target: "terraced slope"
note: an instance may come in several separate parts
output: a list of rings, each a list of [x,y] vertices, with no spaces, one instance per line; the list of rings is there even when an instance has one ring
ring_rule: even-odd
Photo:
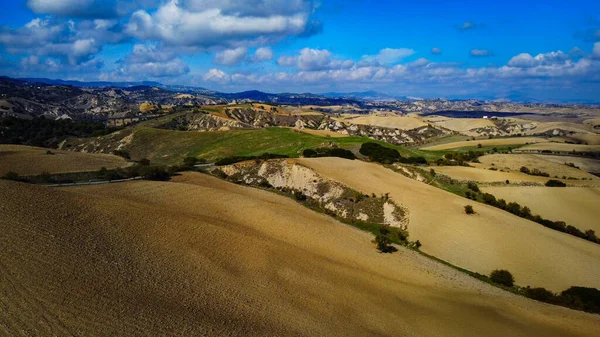
[[[597,287],[600,277],[600,245],[549,229],[496,208],[474,202],[442,190],[406,177],[376,164],[332,158],[321,158],[317,159],[299,159],[300,163],[314,169],[323,176],[335,180],[362,192],[389,193],[393,200],[408,208],[410,216],[408,228],[412,240],[420,240],[423,244],[421,250],[466,269],[488,275],[492,270],[500,268],[510,270],[515,276],[517,285],[541,286],[556,291],[563,290],[574,285]],[[476,214],[471,216],[466,215],[463,208],[466,204],[473,204]]]
[[[0,299],[0,336],[351,336],[597,336],[600,332],[600,317],[536,302],[504,292],[412,252],[403,250],[391,255],[378,254],[370,242],[371,236],[308,210],[289,199],[269,193],[230,184],[202,175],[184,175],[175,183],[141,182],[57,190],[5,181],[0,181]]]

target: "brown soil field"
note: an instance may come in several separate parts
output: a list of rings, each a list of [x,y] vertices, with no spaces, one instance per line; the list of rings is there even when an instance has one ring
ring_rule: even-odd
[[[572,225],[583,231],[591,229],[600,234],[600,188],[576,187],[560,188],[538,187],[514,187],[483,187],[484,191],[492,194],[498,198],[502,198],[509,202],[516,202],[531,209],[533,214],[538,214],[545,218],[555,221],[565,221],[568,225]]]
[[[558,176],[559,178],[564,176],[568,177],[592,179],[598,179],[598,177],[576,168],[543,159],[545,157],[540,155],[520,154],[493,154],[491,155],[486,155],[479,158],[479,160],[486,168],[493,167],[499,169],[515,171],[519,171],[521,167],[526,167],[531,170],[535,168],[543,172],[547,173],[552,177]],[[566,161],[571,157],[565,157]]]
[[[344,118],[338,120],[348,123],[362,125],[368,125],[389,128],[395,128],[403,130],[409,130],[429,125],[421,119],[413,117],[393,116],[386,116],[370,115],[366,116],[362,115],[344,115]]]
[[[20,175],[37,175],[44,172],[53,173],[61,173],[91,171],[98,170],[103,167],[110,169],[131,165],[126,160],[118,156],[103,154],[94,154],[63,151],[51,149],[19,145],[14,145],[0,144],[0,176],[10,171],[16,172]],[[46,154],[49,149],[54,155]]]
[[[482,146],[498,146],[519,145],[531,143],[545,143],[549,141],[543,138],[533,137],[517,137],[515,138],[505,138],[487,139],[467,141],[462,141],[432,146],[428,146],[421,148],[424,150],[448,150],[461,148],[468,147],[476,147],[478,144],[482,144]]]
[[[478,128],[493,127],[495,126],[494,122],[488,119],[476,118],[455,118],[438,117],[434,118],[428,119],[428,121],[437,126],[443,127],[454,131],[461,132],[465,132],[474,129]]]
[[[389,193],[393,200],[408,208],[410,222],[408,226],[411,240],[419,240],[423,245],[420,250],[469,270],[488,275],[494,269],[506,269],[515,275],[516,283],[520,285],[541,286],[558,292],[576,284],[597,287],[600,279],[600,245],[546,228],[538,224],[493,207],[471,201],[456,195],[409,178],[381,166],[369,163],[333,158],[320,158],[316,159],[299,159],[300,163],[309,166],[325,177],[336,180],[363,193]],[[477,214],[470,216],[465,214],[464,206],[468,204],[472,204]]]
[[[547,143],[530,144],[520,148],[517,150],[528,151],[541,151],[545,150],[567,152],[573,152],[571,151],[580,152],[585,152],[589,151],[596,152],[600,151],[600,145],[584,145],[576,144],[558,143],[550,142]]]
[[[67,189],[52,189],[0,180],[0,241],[3,247],[0,251],[0,336],[398,336],[597,336],[600,332],[600,316],[537,302],[505,292],[408,250],[389,255],[377,253],[368,234],[341,224],[330,218],[310,211],[290,199],[267,192],[234,185],[201,174],[187,174],[171,182],[140,182]]]
[[[559,164],[572,163],[579,167],[582,170],[593,173],[600,173],[600,160],[596,160],[588,158],[565,156],[542,155],[533,155],[541,159]]]

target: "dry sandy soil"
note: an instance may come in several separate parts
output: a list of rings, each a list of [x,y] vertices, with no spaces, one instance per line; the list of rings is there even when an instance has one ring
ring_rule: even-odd
[[[37,175],[44,172],[53,173],[77,172],[98,170],[103,167],[110,169],[128,166],[129,164],[126,160],[118,156],[103,154],[93,154],[74,152],[62,151],[51,149],[18,145],[12,145],[0,144],[0,175],[12,171],[24,176],[29,175]],[[45,154],[49,149],[54,155]]]
[[[476,118],[455,118],[437,117],[435,118],[428,119],[428,121],[437,126],[443,127],[454,131],[461,132],[465,132],[477,128],[494,127],[495,125],[492,121],[488,119]]]
[[[370,242],[372,236],[310,211],[290,199],[266,192],[229,184],[204,175],[186,174],[174,183],[144,182],[56,190],[0,180],[0,243],[0,336],[7,336],[409,336],[597,336],[600,332],[600,317],[533,301],[504,292],[410,251],[403,250],[391,255],[378,254]]]
[[[559,188],[539,187],[483,187],[484,192],[490,193],[499,198],[505,199],[508,202],[516,202],[531,209],[533,214],[538,214],[545,218],[555,221],[565,221],[568,225],[572,225],[583,231],[592,229],[600,234],[600,188],[578,187]]]
[[[410,223],[408,227],[412,240],[420,240],[423,244],[421,250],[466,269],[488,275],[493,269],[500,268],[510,270],[515,276],[518,285],[542,286],[556,291],[563,290],[573,285],[584,285],[597,288],[600,277],[600,245],[546,228],[538,224],[493,207],[477,203],[412,179],[375,164],[334,158],[320,158],[318,159],[299,159],[300,163],[309,166],[324,176],[338,181],[361,192],[381,194],[389,192],[392,199],[408,208]],[[470,216],[465,214],[463,206],[472,203],[477,215]]]
[[[543,138],[533,137],[517,137],[515,138],[505,138],[489,139],[466,141],[462,141],[431,146],[421,148],[424,150],[448,150],[461,148],[468,147],[475,147],[479,144],[482,144],[482,146],[496,146],[519,145],[531,143],[544,143],[549,141]]]
[[[398,129],[405,130],[409,130],[429,125],[421,119],[413,117],[396,116],[360,115],[344,115],[344,118],[338,120],[345,122],[353,124],[364,125],[369,125],[381,127]]]
[[[519,171],[521,167],[526,167],[531,170],[535,168],[543,172],[547,173],[552,177],[561,177],[565,176],[568,177],[592,179],[598,179],[598,177],[576,168],[543,159],[546,158],[541,155],[519,154],[493,154],[480,157],[479,160],[484,166],[488,168],[493,166],[494,168],[515,171]],[[572,157],[562,157],[568,161]]]
[[[596,152],[600,151],[600,145],[582,145],[578,144],[556,143],[546,143],[530,144],[520,148],[517,150],[528,151],[541,151],[545,150],[565,152],[573,152],[571,151],[580,152],[585,152],[589,151]]]

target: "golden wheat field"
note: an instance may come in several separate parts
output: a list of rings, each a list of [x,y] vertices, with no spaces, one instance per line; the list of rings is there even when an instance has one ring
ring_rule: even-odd
[[[420,118],[399,116],[394,115],[390,116],[368,115],[369,116],[359,115],[344,115],[344,118],[339,120],[353,124],[377,126],[379,127],[392,128],[404,130],[409,130],[418,128],[423,126],[427,126],[428,124]]]
[[[523,147],[519,148],[519,150],[526,151],[546,151],[569,152],[600,152],[600,145],[588,145],[578,144],[558,143],[550,142],[548,143],[530,144]]]
[[[201,174],[186,174],[172,182],[136,182],[111,185],[55,189],[0,180],[0,206],[4,214],[0,219],[0,280],[0,336],[346,336],[597,336],[600,332],[599,316],[537,302],[502,291],[415,253],[403,249],[391,255],[377,253],[370,241],[372,236],[310,211],[290,199],[267,192],[234,185]]]
[[[111,169],[128,166],[129,164],[126,160],[121,157],[105,154],[92,154],[76,152],[72,152],[43,148],[19,145],[12,145],[0,144],[0,176],[10,171],[16,172],[20,175],[37,175],[44,172],[57,173],[91,171],[98,170],[103,167]]]
[[[509,270],[514,274],[518,285],[542,286],[557,291],[567,288],[575,284],[596,287],[600,278],[600,245],[589,242],[542,226],[499,209],[472,201],[407,177],[379,165],[369,163],[333,158],[320,158],[318,159],[300,159],[299,162],[315,170],[324,176],[341,182],[364,193],[389,193],[392,199],[408,208],[410,223],[408,227],[412,241],[419,239],[422,244],[421,250],[458,266],[487,275],[494,269],[501,268]],[[468,204],[472,204],[477,214],[470,216],[465,214],[464,206]]]

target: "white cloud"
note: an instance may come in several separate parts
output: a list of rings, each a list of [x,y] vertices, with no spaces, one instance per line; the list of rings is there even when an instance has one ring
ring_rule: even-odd
[[[217,53],[213,59],[213,63],[221,65],[225,65],[230,66],[238,64],[246,58],[248,54],[248,50],[243,47],[239,47],[234,49],[228,49]]]
[[[292,1],[290,5],[283,1],[256,0],[251,4],[239,1],[226,1],[222,3],[215,1],[185,1],[171,0],[160,7],[156,12],[148,12],[144,10],[138,10],[132,16],[127,28],[128,33],[139,39],[160,41],[168,45],[191,46],[198,48],[222,47],[229,48],[245,47],[274,42],[290,36],[298,36],[304,33],[308,27],[311,13],[309,5],[297,6],[310,2],[304,1]],[[276,6],[268,6],[272,1]]]
[[[67,17],[88,18],[109,18],[127,15],[135,8],[155,6],[159,0],[28,0],[27,5],[32,11],[38,14],[48,14]]]
[[[266,47],[261,47],[256,50],[252,58],[251,59],[252,62],[259,62],[268,61],[273,59],[274,55],[273,51],[270,48]]]
[[[440,48],[432,48],[431,53],[435,55],[443,54],[442,53],[442,52]]]
[[[473,49],[470,51],[470,55],[473,57],[485,57],[492,56],[492,52],[490,50],[484,49]]]
[[[203,79],[208,82],[214,82],[222,84],[224,84],[230,81],[231,77],[226,73],[218,69],[210,69],[203,77]]]
[[[508,62],[508,66],[512,67],[527,68],[541,66],[546,66],[564,62],[570,59],[569,55],[566,54],[561,51],[556,52],[552,52],[544,54],[542,53],[534,57],[527,53],[522,53],[514,57]]]
[[[380,50],[378,54],[374,55],[366,55],[362,57],[363,64],[380,65],[392,64],[412,55],[416,52],[412,49],[404,48],[396,49],[388,48]]]
[[[461,30],[465,30],[474,29],[476,27],[475,23],[474,23],[470,21],[467,21],[465,22],[459,26],[457,27]]]
[[[118,74],[128,76],[132,78],[159,77],[174,77],[183,75],[190,72],[190,68],[184,61],[177,57],[175,53],[160,48],[156,46],[139,44],[134,46],[132,52],[124,59],[118,62],[122,64],[118,70]]]
[[[282,66],[295,66],[299,69],[305,71],[312,71],[332,69],[344,69],[351,68],[354,64],[354,62],[350,60],[344,60],[332,59],[332,53],[328,50],[304,48],[300,51],[300,55],[296,56],[282,56],[278,59],[277,63]]]

